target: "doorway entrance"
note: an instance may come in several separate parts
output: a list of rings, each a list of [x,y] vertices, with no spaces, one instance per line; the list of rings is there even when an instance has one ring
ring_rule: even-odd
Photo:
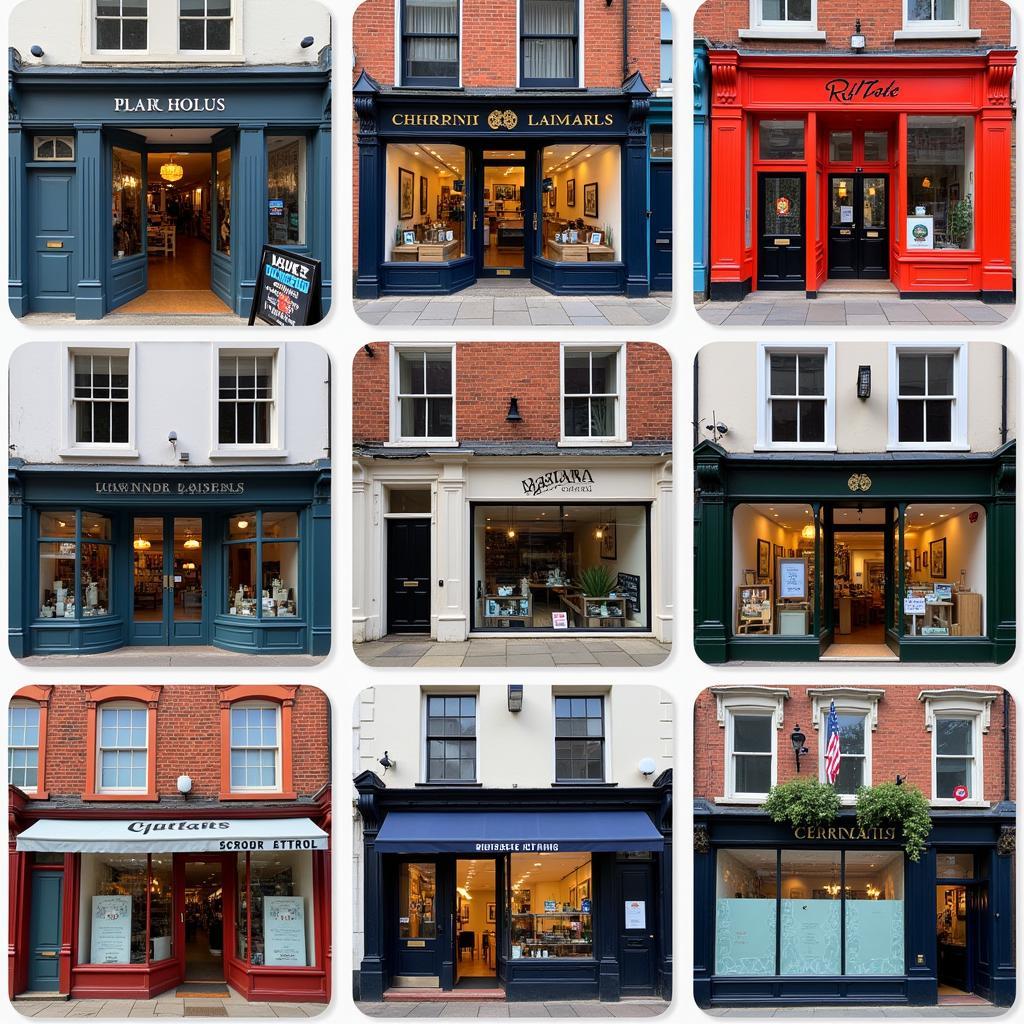
[[[828,276],[833,279],[888,280],[889,273],[889,176],[885,174],[868,174],[857,172],[850,174],[831,174],[829,180]]]
[[[977,901],[974,886],[947,883],[936,885],[936,919],[938,950],[937,972],[939,996],[973,993],[975,983],[971,952],[976,938],[972,925]]]
[[[32,264],[30,305],[32,310],[42,312],[74,312],[75,284],[78,278],[76,225],[80,222],[77,211],[76,172],[75,167],[37,168],[28,173],[29,209],[29,234]]]
[[[652,855],[640,853],[616,864],[617,906],[623,909],[623,916],[619,923],[618,950],[621,984],[621,996],[626,997],[654,996],[656,983],[655,973],[656,955],[655,944],[653,860]]]
[[[527,231],[526,210],[528,192],[526,186],[526,150],[483,150],[482,173],[478,177],[481,182],[482,192],[476,207],[477,219],[482,226],[480,273],[484,277],[525,276],[528,250],[527,235],[533,233]]]
[[[63,866],[56,868],[48,865],[33,865],[31,883],[29,951],[26,988],[30,992],[57,992],[59,988],[59,978],[64,882]]]
[[[758,252],[757,285],[758,289],[801,290],[805,288],[806,271],[805,204],[805,175],[801,173],[760,172],[758,176]]]
[[[833,538],[833,619],[837,643],[857,645],[885,645],[885,543],[883,530],[851,530],[838,527]]]
[[[386,541],[387,604],[386,615],[388,632],[411,633],[424,633],[430,630],[431,569],[431,520],[427,518],[387,518]]]
[[[188,858],[184,865],[184,909],[183,913],[185,965],[184,978],[186,982],[218,982],[224,980],[224,935],[223,864],[218,860],[207,861]]]
[[[201,516],[149,516],[132,517],[132,613],[130,643],[156,645],[199,644],[205,642],[204,608],[206,594],[203,581],[204,523]]]
[[[459,989],[492,989],[496,987],[497,933],[496,866],[494,860],[458,859],[456,863],[456,920],[455,987]]]

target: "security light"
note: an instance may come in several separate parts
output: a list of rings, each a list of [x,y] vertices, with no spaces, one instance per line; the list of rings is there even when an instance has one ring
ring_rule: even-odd
[[[857,397],[862,400],[870,397],[871,391],[871,369],[870,365],[862,365],[858,367],[857,382]]]
[[[850,42],[851,50],[860,51],[864,49],[866,45],[866,41],[861,29],[861,23],[859,18],[855,23],[855,29],[854,33],[851,37]]]
[[[192,779],[187,775],[183,774],[177,778],[176,786],[179,793],[186,798],[191,791],[193,786]]]
[[[36,58],[42,58],[45,54],[43,48],[37,44],[31,45],[30,51],[31,55]]]
[[[523,703],[524,689],[522,684],[508,684],[508,691],[507,695],[508,707],[509,712],[517,713],[522,711]]]

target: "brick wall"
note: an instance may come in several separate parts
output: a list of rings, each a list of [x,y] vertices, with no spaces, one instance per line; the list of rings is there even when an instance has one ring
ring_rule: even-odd
[[[216,797],[220,790],[220,708],[218,687],[205,685],[165,686],[161,689],[157,713],[156,760],[157,792],[177,796],[176,781],[180,774],[192,777],[194,797]],[[96,756],[86,749],[87,712],[85,691],[76,685],[57,685],[51,693],[48,716],[45,785],[50,796],[80,796],[85,790],[86,756]],[[330,779],[328,700],[321,690],[308,686],[297,689],[293,714],[293,781],[296,793],[308,798]]]
[[[817,29],[827,33],[826,41],[814,42],[794,40],[739,40],[737,30],[750,27],[749,0],[706,0],[694,15],[694,36],[706,39],[715,47],[745,47],[761,50],[816,52],[836,49],[849,52],[849,39],[859,16],[867,44],[865,53],[887,51],[956,50],[973,49],[981,51],[1010,45],[1010,8],[1003,0],[970,0],[970,28],[982,30],[978,40],[912,40],[893,42],[893,32],[903,28],[902,4],[906,0],[884,0],[868,7],[854,8],[840,0],[819,0],[817,7]]]
[[[924,704],[917,699],[922,686],[886,685],[878,710],[878,725],[872,736],[872,782],[893,781],[898,772],[930,798],[932,734],[926,730]],[[716,716],[716,699],[710,690],[703,690],[696,700],[694,726],[694,796],[712,799],[725,793],[725,727],[719,725]],[[824,741],[822,730],[813,728],[812,703],[805,686],[789,686],[790,698],[784,703],[784,724],[776,736],[778,752],[778,782],[783,783],[797,777],[790,735],[798,723],[807,737],[808,754],[801,758],[801,773],[815,779],[818,772],[819,744]],[[1003,798],[1003,718],[1002,691],[999,687],[971,684],[969,688],[998,693],[999,697],[991,706],[991,726],[983,738],[983,766],[985,799],[994,803]],[[1015,799],[1015,706],[1011,700],[1010,724],[1011,772],[1011,799]]]
[[[560,437],[559,344],[540,342],[512,343],[461,343],[456,346],[456,427],[460,440],[556,440]],[[631,440],[668,440],[672,433],[672,372],[670,355],[658,345],[643,343],[627,344],[627,431]],[[388,344],[378,343],[370,347],[376,353],[373,359],[358,351],[353,363],[353,436],[358,441],[383,441],[388,439],[390,390]],[[517,425],[505,421],[511,396],[516,396],[523,421]]]

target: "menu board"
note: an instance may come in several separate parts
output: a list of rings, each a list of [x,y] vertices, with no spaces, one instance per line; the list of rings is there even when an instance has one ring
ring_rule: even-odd
[[[639,575],[620,572],[617,575],[616,592],[626,599],[631,606],[633,617],[638,616],[641,612],[641,579]]]
[[[261,254],[249,323],[251,327],[258,318],[261,322],[274,326],[304,326],[320,322],[321,316],[321,262],[285,249],[264,244]]]
[[[127,895],[94,895],[92,900],[91,962],[99,964],[130,964],[131,930],[131,897]]]
[[[265,965],[307,966],[304,897],[264,896],[264,921]]]

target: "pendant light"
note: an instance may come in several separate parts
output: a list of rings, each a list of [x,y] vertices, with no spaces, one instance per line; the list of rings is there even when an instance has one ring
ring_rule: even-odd
[[[814,525],[809,523],[802,528],[801,535],[802,538],[808,540],[813,540],[815,535]]]
[[[184,170],[181,164],[177,163],[173,156],[168,161],[160,167],[160,176],[165,180],[172,183],[181,180],[184,174]]]
[[[201,543],[198,539],[193,537],[189,534],[187,538],[184,542],[183,547],[187,549],[197,549],[201,547]]]
[[[133,546],[135,550],[140,551],[151,549],[151,542],[140,535],[133,542]]]

